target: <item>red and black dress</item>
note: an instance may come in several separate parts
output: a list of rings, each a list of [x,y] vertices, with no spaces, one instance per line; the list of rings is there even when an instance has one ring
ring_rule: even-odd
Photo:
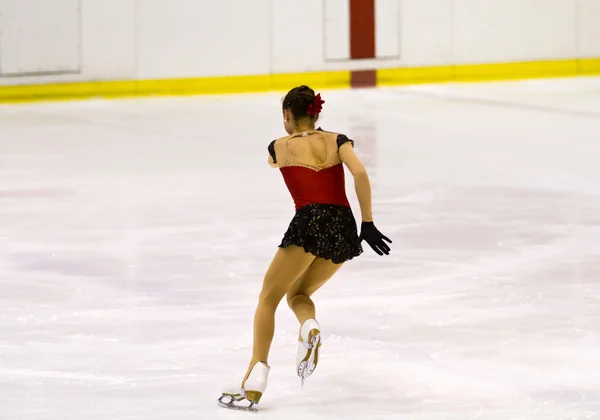
[[[291,155],[287,154],[286,138],[277,140],[270,143],[268,150],[273,160],[279,167],[296,207],[296,212],[279,246],[283,248],[293,245],[301,247],[307,252],[335,263],[342,263],[360,255],[363,251],[357,231],[357,225],[345,192],[345,178],[343,164],[339,158],[339,147],[348,142],[355,143],[344,135],[326,133],[319,129],[323,133],[324,141],[330,143],[327,147],[338,155],[331,158],[330,166],[318,170],[298,164]],[[278,162],[277,149],[284,155],[285,162]]]

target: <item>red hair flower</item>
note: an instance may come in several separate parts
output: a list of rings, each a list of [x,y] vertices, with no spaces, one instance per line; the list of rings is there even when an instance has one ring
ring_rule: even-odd
[[[307,114],[310,115],[319,115],[322,110],[322,105],[326,102],[321,99],[321,95],[317,94],[315,98],[309,105],[307,109]]]

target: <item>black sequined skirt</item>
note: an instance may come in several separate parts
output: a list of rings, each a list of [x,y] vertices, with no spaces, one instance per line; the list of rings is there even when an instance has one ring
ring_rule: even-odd
[[[311,204],[300,208],[296,213],[289,226],[279,247],[284,248],[293,245],[301,247],[306,251],[318,257],[330,260],[337,264],[345,262],[361,254],[363,250],[358,235],[356,221],[350,208],[342,205],[318,204]]]

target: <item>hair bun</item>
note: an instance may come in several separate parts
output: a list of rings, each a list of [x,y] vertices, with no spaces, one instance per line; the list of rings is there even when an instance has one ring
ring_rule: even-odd
[[[288,109],[291,111],[295,118],[301,118],[311,116],[317,116],[319,112],[315,113],[314,105],[316,96],[313,89],[306,85],[301,85],[289,91],[283,102],[283,109]],[[320,113],[321,102],[317,107]]]

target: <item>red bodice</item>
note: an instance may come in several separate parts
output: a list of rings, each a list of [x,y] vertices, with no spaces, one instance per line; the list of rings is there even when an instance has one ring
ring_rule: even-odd
[[[297,210],[306,205],[313,204],[328,204],[341,205],[350,207],[346,194],[345,187],[345,178],[343,164],[341,163],[319,171],[300,166],[290,166],[279,168],[289,191],[293,199]]]

